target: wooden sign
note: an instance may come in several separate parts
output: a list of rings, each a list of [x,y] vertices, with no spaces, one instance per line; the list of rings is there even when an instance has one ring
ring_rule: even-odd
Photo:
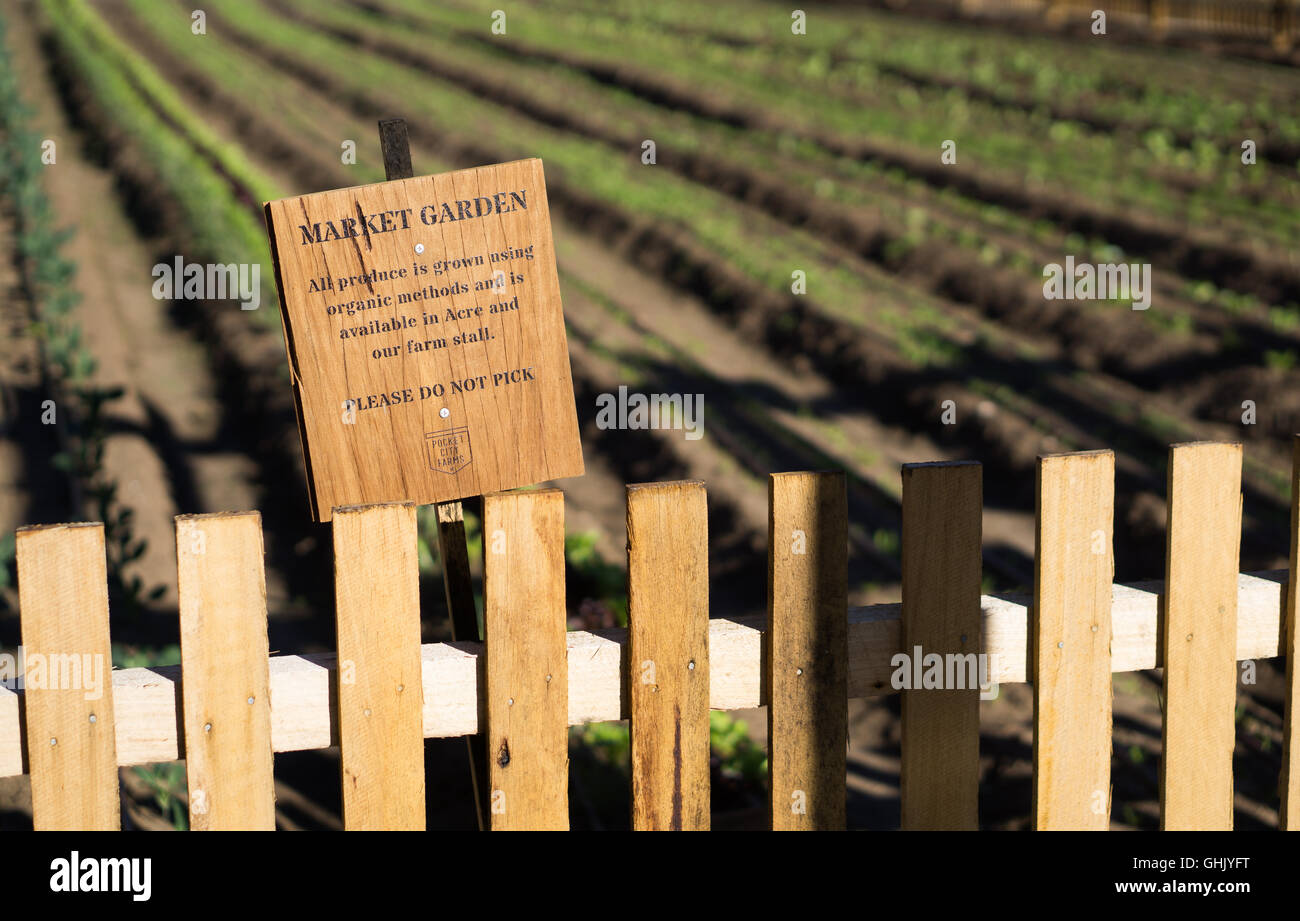
[[[395,501],[442,502],[584,473],[542,163],[528,160],[330,191],[265,204],[314,518],[327,522],[336,507]]]

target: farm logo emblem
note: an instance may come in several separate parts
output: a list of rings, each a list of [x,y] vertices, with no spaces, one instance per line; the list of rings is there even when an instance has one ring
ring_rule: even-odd
[[[448,474],[456,474],[472,461],[469,429],[463,427],[434,433],[427,433],[425,437],[430,469]]]
[[[134,901],[148,901],[151,897],[151,858],[102,858],[80,857],[79,852],[74,850],[68,858],[56,858],[51,863],[50,889],[54,892],[130,892]]]
[[[1133,310],[1147,310],[1151,303],[1151,264],[1112,263],[1095,265],[1083,263],[1076,266],[1073,256],[1068,256],[1064,265],[1053,263],[1046,265],[1043,270],[1044,283],[1043,288],[1044,297],[1049,300],[1130,300]]]
[[[891,676],[891,685],[896,690],[932,690],[979,689],[981,699],[988,700],[996,699],[999,693],[997,684],[989,682],[989,674],[996,665],[995,654],[950,654],[924,653],[921,646],[913,646],[913,654],[898,652],[891,659],[890,664],[895,669]]]
[[[686,440],[699,440],[703,435],[703,394],[629,394],[627,386],[620,386],[617,395],[610,393],[599,394],[596,399],[597,410],[596,423],[600,430],[619,429],[683,429]]]

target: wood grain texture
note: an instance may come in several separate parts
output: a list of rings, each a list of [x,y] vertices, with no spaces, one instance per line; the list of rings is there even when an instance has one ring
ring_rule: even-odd
[[[422,686],[417,543],[415,506],[407,502],[386,505],[335,509],[333,523],[338,651],[338,722],[342,772],[344,824],[350,830],[424,830],[425,822],[424,756],[422,724]]]
[[[767,643],[767,669],[771,700],[768,707],[770,784],[769,803],[773,830],[835,830],[846,826],[847,712],[847,620],[845,616],[847,584],[847,515],[846,482],[843,472],[773,474],[769,479],[769,585]]]
[[[56,525],[19,529],[16,534],[17,571],[25,672],[27,750],[31,779],[33,825],[36,830],[115,830],[120,828],[120,815],[104,533],[102,523]]]
[[[1281,633],[1282,654],[1286,655],[1285,695],[1282,766],[1279,779],[1279,825],[1282,830],[1300,830],[1300,758],[1295,755],[1295,747],[1300,741],[1300,668],[1297,663],[1300,653],[1300,625],[1297,614],[1300,580],[1296,575],[1300,570],[1300,434],[1293,437],[1293,466],[1291,476],[1291,513],[1288,587],[1285,596],[1284,624]]]
[[[902,472],[902,626],[904,651],[915,674],[917,655],[924,667],[929,656],[962,656],[966,666],[982,653],[980,604],[982,512],[982,466],[972,462],[903,465]],[[966,687],[914,688],[902,691],[902,731],[900,785],[902,828],[910,830],[950,829],[971,830],[978,828],[979,682],[971,680],[970,668],[953,668],[954,677],[961,676]]]
[[[1171,446],[1168,479],[1169,506],[1163,636],[1165,709],[1160,780],[1161,828],[1169,830],[1229,830],[1233,822],[1232,755],[1235,741],[1237,577],[1241,528],[1241,448],[1240,444],[1196,443]]]
[[[407,123],[402,117],[384,119],[378,120],[378,129],[386,179],[391,180],[405,179],[413,177],[413,169],[411,159]]]
[[[629,621],[628,632],[632,822],[634,830],[707,830],[710,825],[709,644],[707,514],[704,484],[691,481],[627,486]]]
[[[1278,793],[1281,799],[1278,809],[1278,825],[1284,831],[1300,831],[1300,757],[1296,757],[1295,748],[1300,742],[1300,701],[1300,669],[1295,661],[1300,657],[1300,629],[1297,625],[1296,608],[1296,594],[1300,592],[1297,574],[1300,570],[1300,433],[1291,439],[1291,560],[1287,583],[1286,601],[1281,640],[1283,656],[1287,656],[1286,706],[1283,710],[1282,733],[1282,772],[1278,779]]]
[[[541,160],[532,159],[324,192],[267,203],[266,214],[276,267],[291,377],[298,403],[313,513],[327,521],[334,506],[413,500],[425,505],[584,473]],[[330,278],[323,290],[311,290],[312,281]]]
[[[563,493],[555,489],[490,494],[484,497],[484,572],[486,695],[491,830],[568,830],[568,673],[566,625]]]
[[[1111,617],[1113,572],[1114,456],[1110,450],[1038,458],[1036,491],[1035,588],[1032,629],[1032,681],[1034,689],[1034,827],[1039,830],[1106,830],[1109,826],[1112,710]]]
[[[274,784],[268,661],[267,614],[260,513],[254,512],[177,516],[176,537],[185,745],[190,824],[192,830],[275,830]]]

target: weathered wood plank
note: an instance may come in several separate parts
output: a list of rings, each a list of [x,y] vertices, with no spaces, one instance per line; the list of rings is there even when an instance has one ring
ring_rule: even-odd
[[[256,512],[177,516],[176,523],[181,660],[184,680],[183,706],[190,827],[195,830],[275,830],[275,807],[268,662],[267,613],[260,513]]]
[[[1114,456],[1110,450],[1040,457],[1037,466],[1035,600],[1033,608],[1034,766],[1033,815],[1036,830],[1105,830],[1109,827],[1112,708],[1111,616],[1113,572]]]
[[[566,629],[563,492],[554,489],[489,494],[484,497],[484,573],[486,688],[491,830],[564,830],[568,828],[568,672]]]
[[[416,519],[412,502],[380,505],[334,509],[333,523],[338,647],[338,721],[342,771],[344,824],[350,830],[424,830],[425,804],[422,714],[422,683]]]
[[[953,678],[962,677],[961,687],[913,687],[902,692],[902,730],[900,788],[902,828],[911,830],[974,829],[978,826],[979,691],[977,669],[968,668],[982,651],[980,609],[982,509],[982,467],[976,462],[905,464],[902,470],[902,624],[904,652],[913,675],[928,664],[930,656],[958,656],[962,667],[953,669]]]
[[[847,517],[846,484],[843,472],[773,474],[769,479],[769,579],[767,675],[771,698],[768,708],[771,822],[774,830],[813,830],[844,829],[846,822],[847,690],[847,621],[845,617],[847,581]]]
[[[1281,653],[1286,656],[1286,695],[1284,713],[1282,767],[1279,780],[1280,805],[1279,810],[1279,825],[1282,830],[1300,830],[1300,757],[1295,756],[1295,746],[1300,743],[1300,664],[1300,620],[1297,613],[1298,582],[1295,573],[1300,572],[1300,434],[1293,437],[1293,466],[1291,476],[1291,510],[1289,564],[1290,578],[1286,594]],[[1239,609],[1239,618],[1245,612]]]
[[[1160,782],[1161,828],[1169,830],[1229,830],[1233,821],[1232,755],[1235,741],[1237,575],[1241,529],[1241,448],[1240,444],[1196,443],[1171,447],[1168,480],[1169,507],[1163,639],[1165,706]]]
[[[468,556],[462,503],[457,500],[436,505],[438,552],[442,571],[445,597],[453,640],[480,640],[477,612]],[[379,119],[378,126],[381,152],[387,180],[412,178],[413,173],[407,124],[402,117]],[[487,827],[486,814],[487,771],[486,766],[486,740],[480,733],[467,737],[467,751],[480,831]]]
[[[635,830],[708,830],[710,823],[709,645],[707,515],[704,484],[692,481],[627,486],[627,530],[628,534],[630,751],[632,791],[632,823]]]
[[[34,826],[35,830],[115,830],[120,828],[120,817],[104,531],[101,523],[21,528],[15,535],[22,640],[25,654],[26,725]]]

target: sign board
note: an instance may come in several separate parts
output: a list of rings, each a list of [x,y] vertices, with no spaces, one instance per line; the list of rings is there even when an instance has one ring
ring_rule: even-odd
[[[336,507],[393,501],[442,502],[584,473],[542,163],[530,159],[448,173],[327,191],[265,204],[314,518],[327,522]]]

